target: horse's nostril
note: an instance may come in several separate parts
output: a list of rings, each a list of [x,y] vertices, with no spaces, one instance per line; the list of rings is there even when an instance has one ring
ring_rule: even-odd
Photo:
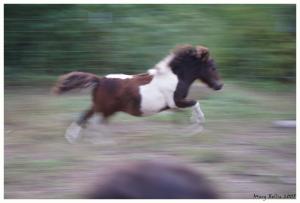
[[[217,84],[214,88],[215,90],[219,90],[222,89],[223,85],[224,84]]]

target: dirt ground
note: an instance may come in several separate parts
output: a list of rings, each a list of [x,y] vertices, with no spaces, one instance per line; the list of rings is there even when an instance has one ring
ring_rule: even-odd
[[[99,180],[115,165],[141,159],[154,159],[179,160],[192,166],[207,176],[223,198],[241,198],[252,199],[255,195],[281,195],[296,194],[296,129],[276,127],[273,122],[279,120],[294,120],[296,116],[295,92],[277,91],[259,91],[254,88],[242,87],[233,83],[227,85],[222,92],[213,92],[203,87],[194,87],[191,92],[192,97],[200,99],[202,108],[206,116],[206,122],[202,131],[193,132],[196,128],[189,121],[190,111],[169,112],[150,117],[140,118],[132,117],[121,113],[115,116],[107,126],[102,126],[96,123],[92,123],[84,130],[82,139],[77,144],[69,144],[64,137],[64,133],[69,124],[78,116],[80,112],[89,106],[90,98],[86,92],[74,93],[59,97],[49,94],[49,89],[43,88],[5,88],[5,123],[4,192],[5,198],[77,198]]]

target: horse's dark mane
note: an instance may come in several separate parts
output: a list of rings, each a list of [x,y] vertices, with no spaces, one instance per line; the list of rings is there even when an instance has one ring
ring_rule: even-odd
[[[184,45],[179,45],[174,48],[171,52],[172,53],[176,55],[183,55],[188,53],[192,51],[193,49],[194,51],[194,47],[192,45],[186,44]]]
[[[207,61],[209,57],[209,53],[208,48],[207,48],[203,46],[197,46],[195,47],[191,45],[187,44],[183,45],[179,45],[174,48],[171,52],[172,53],[176,55],[177,57],[192,56],[199,59],[199,60],[202,59],[203,61]]]

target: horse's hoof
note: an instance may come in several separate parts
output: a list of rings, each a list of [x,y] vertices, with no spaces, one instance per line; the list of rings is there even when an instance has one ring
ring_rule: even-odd
[[[204,124],[205,122],[205,118],[203,116],[202,118],[198,118],[197,121],[198,124]]]
[[[77,141],[80,136],[80,132],[82,128],[77,123],[73,122],[67,129],[65,135],[65,137],[69,143],[73,144]]]
[[[192,116],[190,119],[191,122],[196,124],[200,124],[200,125],[205,123],[205,118],[204,117]]]

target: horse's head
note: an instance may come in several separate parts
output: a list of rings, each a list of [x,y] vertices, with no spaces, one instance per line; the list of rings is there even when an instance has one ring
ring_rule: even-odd
[[[171,61],[170,65],[175,73],[183,80],[189,82],[193,82],[194,80],[199,79],[206,84],[211,88],[215,90],[220,90],[223,85],[221,81],[213,59],[210,57],[208,48],[202,46],[198,46],[194,47],[190,45],[185,45],[177,48],[173,51],[174,55],[174,59]]]

